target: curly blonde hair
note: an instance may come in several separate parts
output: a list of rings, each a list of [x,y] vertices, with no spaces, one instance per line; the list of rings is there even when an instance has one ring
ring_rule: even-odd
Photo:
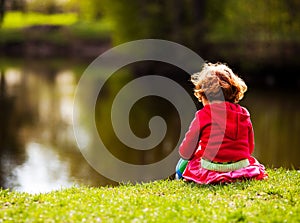
[[[227,65],[220,63],[205,63],[201,71],[192,75],[191,76],[191,81],[195,86],[194,90],[194,94],[200,102],[203,98],[209,101],[219,100],[223,100],[228,101],[233,103],[237,103],[243,98],[244,94],[247,90],[247,86],[243,80],[235,74],[233,72]]]

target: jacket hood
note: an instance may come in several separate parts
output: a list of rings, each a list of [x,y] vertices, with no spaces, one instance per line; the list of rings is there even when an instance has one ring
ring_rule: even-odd
[[[224,102],[220,103],[215,103],[208,105],[204,107],[208,106],[208,110],[210,111],[212,119],[212,123],[217,125],[220,130],[225,131],[225,135],[229,138],[233,139],[234,140],[238,138],[239,130],[241,127],[244,128],[244,126],[248,126],[249,122],[250,115],[248,111],[243,107],[237,104],[232,103],[228,102]]]

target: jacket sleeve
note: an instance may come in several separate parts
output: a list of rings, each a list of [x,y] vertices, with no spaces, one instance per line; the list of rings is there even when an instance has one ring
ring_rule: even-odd
[[[189,130],[186,132],[185,137],[181,144],[179,148],[179,153],[182,158],[187,160],[191,158],[196,150],[198,146],[200,134],[200,124],[199,119],[197,113],[196,113],[195,117],[191,123],[189,127]]]
[[[255,143],[254,142],[254,132],[252,124],[250,124],[249,129],[248,137],[249,145],[249,153],[252,154],[254,150]]]

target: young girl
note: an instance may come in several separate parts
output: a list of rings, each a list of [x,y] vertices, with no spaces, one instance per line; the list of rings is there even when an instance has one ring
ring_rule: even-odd
[[[237,104],[243,97],[247,87],[243,80],[233,73],[231,69],[224,64],[218,63],[214,64],[210,63],[205,63],[200,73],[196,73],[191,76],[191,81],[195,85],[194,94],[203,105],[204,107],[195,113],[195,117],[191,124],[179,149],[181,158],[176,167],[176,177],[201,184],[205,184],[225,182],[231,182],[247,178],[251,178],[259,180],[267,178],[267,174],[263,165],[258,162],[255,158],[251,156],[254,148],[254,137],[252,125],[249,112],[243,107]]]

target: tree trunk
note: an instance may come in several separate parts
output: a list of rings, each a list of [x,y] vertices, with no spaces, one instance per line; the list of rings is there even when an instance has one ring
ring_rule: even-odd
[[[4,18],[5,8],[5,0],[0,0],[0,27],[2,23]]]

